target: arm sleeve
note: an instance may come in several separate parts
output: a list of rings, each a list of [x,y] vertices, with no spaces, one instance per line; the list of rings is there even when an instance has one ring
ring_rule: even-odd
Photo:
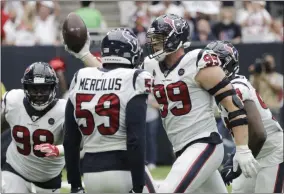
[[[145,135],[146,113],[147,106],[146,101],[148,96],[147,94],[143,94],[133,97],[128,103],[126,109],[126,116],[127,138],[127,149],[130,168],[132,177],[133,190],[142,192],[143,188],[145,184],[145,176],[144,178],[145,170]]]
[[[65,156],[67,175],[68,183],[70,183],[72,188],[82,187],[81,183],[80,164],[80,145],[82,137],[77,124],[74,117],[74,108],[70,100],[71,99],[69,99],[66,106],[65,113],[65,125],[64,123],[65,128],[64,141],[63,143]]]

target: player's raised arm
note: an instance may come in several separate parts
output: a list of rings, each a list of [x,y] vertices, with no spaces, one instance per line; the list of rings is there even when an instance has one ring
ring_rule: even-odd
[[[234,170],[237,170],[237,164],[239,164],[243,172],[246,177],[250,177],[257,172],[258,163],[254,158],[248,146],[248,125],[246,111],[244,110],[244,106],[242,102],[236,94],[236,92],[230,82],[227,78],[223,70],[218,66],[220,61],[217,55],[213,51],[207,50],[203,50],[198,57],[197,62],[197,68],[200,69],[195,78],[198,83],[212,95],[214,96],[218,104],[220,103],[226,108],[229,113],[229,122],[234,134],[234,136],[236,147],[236,153],[235,157],[236,161]]]
[[[101,67],[101,62],[94,56],[90,53],[90,46],[91,42],[89,34],[87,30],[86,26],[83,21],[79,16],[74,13],[70,13],[65,20],[63,25],[62,32],[64,40],[65,46],[65,50],[71,54],[72,55],[81,60],[86,66],[91,67]]]

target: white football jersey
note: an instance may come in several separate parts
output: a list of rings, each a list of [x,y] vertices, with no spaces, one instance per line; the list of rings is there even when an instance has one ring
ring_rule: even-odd
[[[59,100],[54,107],[41,117],[29,116],[23,103],[24,97],[24,91],[21,89],[15,89],[5,93],[2,103],[2,111],[4,112],[6,121],[9,123],[11,129],[12,141],[8,148],[6,153],[7,161],[14,169],[17,172],[29,180],[35,182],[45,182],[59,175],[61,172],[65,164],[64,156],[53,158],[44,157],[44,154],[34,149],[34,146],[43,143],[48,143],[56,145],[59,145],[63,143],[63,129],[66,100]]]
[[[92,68],[93,67],[80,69],[75,75],[71,84],[69,96],[71,101],[75,108],[74,117],[80,129],[84,146],[84,151],[92,153],[103,152],[117,150],[126,150],[126,125],[125,121],[126,117],[126,108],[129,101],[137,95],[144,94],[148,94],[153,80],[152,75],[143,70],[120,68],[108,71],[104,69]]]
[[[153,93],[157,101],[160,105],[160,109],[163,125],[172,144],[175,152],[179,151],[187,144],[194,140],[201,138],[210,136],[210,133],[214,132],[218,132],[214,115],[214,97],[212,96],[195,81],[195,77],[200,69],[204,68],[209,65],[214,65],[218,64],[219,60],[216,56],[213,51],[207,50],[200,53],[201,49],[196,49],[185,54],[178,64],[172,67],[170,72],[166,70],[163,74],[163,67],[154,59],[146,58],[144,62],[144,69],[153,74],[154,78],[154,86]],[[209,58],[211,59],[211,63],[205,62]],[[212,59],[211,53],[214,55]]]
[[[250,83],[245,77],[246,76],[236,75],[235,79],[231,80],[231,82],[237,93],[242,101],[250,100],[255,102],[257,108],[259,112],[262,119],[263,124],[267,134],[267,138],[260,152],[257,157],[257,158],[261,158],[272,153],[277,147],[282,146],[283,148],[283,134],[282,132],[282,136],[275,132],[283,131],[280,125],[273,117],[271,112],[263,101],[260,96],[253,87]],[[220,105],[219,105],[224,123],[228,123],[228,112]],[[283,160],[283,155],[281,156],[282,160]]]

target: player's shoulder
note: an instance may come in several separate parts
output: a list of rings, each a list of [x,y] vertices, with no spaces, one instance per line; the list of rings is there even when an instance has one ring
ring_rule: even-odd
[[[249,81],[247,80],[245,76],[240,75],[236,75],[236,77],[235,78],[231,80],[231,82],[234,88],[239,96],[243,101],[248,100],[253,100],[253,95],[254,89],[251,85]]]
[[[58,99],[54,108],[50,110],[53,110],[56,115],[57,113],[58,117],[60,117],[64,116],[65,112],[65,108],[67,103],[67,100],[63,99]]]
[[[22,89],[13,89],[11,90],[6,92],[3,96],[4,99],[7,103],[14,104],[22,103],[25,96],[24,90]]]
[[[133,79],[132,81],[134,90],[138,92],[138,94],[149,93],[153,83],[154,78],[153,77],[148,71],[141,69],[135,69],[133,73]]]
[[[145,57],[142,67],[142,69],[143,69],[149,72],[152,72],[154,67],[155,67],[159,66],[159,62],[155,59],[153,59],[155,58],[151,59],[147,56],[148,57]]]
[[[191,51],[187,54],[188,59],[192,61],[195,65],[198,70],[201,69],[208,67],[214,66],[218,66],[220,63],[220,61],[217,54],[212,50],[208,49],[195,49]]]

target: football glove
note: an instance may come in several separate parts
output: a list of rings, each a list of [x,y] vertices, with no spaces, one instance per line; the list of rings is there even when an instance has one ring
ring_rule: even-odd
[[[76,53],[69,49],[67,45],[65,43],[65,50],[71,54],[72,55],[79,59],[84,61],[84,57],[85,57],[89,54],[91,54],[89,50],[90,49],[91,39],[89,33],[88,34],[87,39],[82,49],[77,53]]]
[[[48,157],[58,157],[60,154],[59,148],[55,145],[49,144],[50,143],[45,143],[43,144],[35,145],[34,148],[36,150],[38,150],[44,153],[46,153],[45,156]]]
[[[75,188],[71,188],[71,193],[85,193],[85,191],[83,187],[79,187]]]
[[[257,174],[258,171],[260,167],[258,162],[255,159],[251,151],[247,145],[243,145],[245,146],[236,146],[236,151],[235,155],[233,159],[233,171],[236,173],[239,165],[242,171],[242,172],[246,178],[250,178]]]
[[[224,182],[226,185],[230,185],[231,182],[232,184],[233,179],[234,179],[238,178],[241,174],[242,172],[239,166],[238,167],[237,171],[235,173],[233,170],[233,158],[235,154],[235,152],[231,153],[228,159],[224,165],[224,166],[220,173],[221,173],[222,178]]]

